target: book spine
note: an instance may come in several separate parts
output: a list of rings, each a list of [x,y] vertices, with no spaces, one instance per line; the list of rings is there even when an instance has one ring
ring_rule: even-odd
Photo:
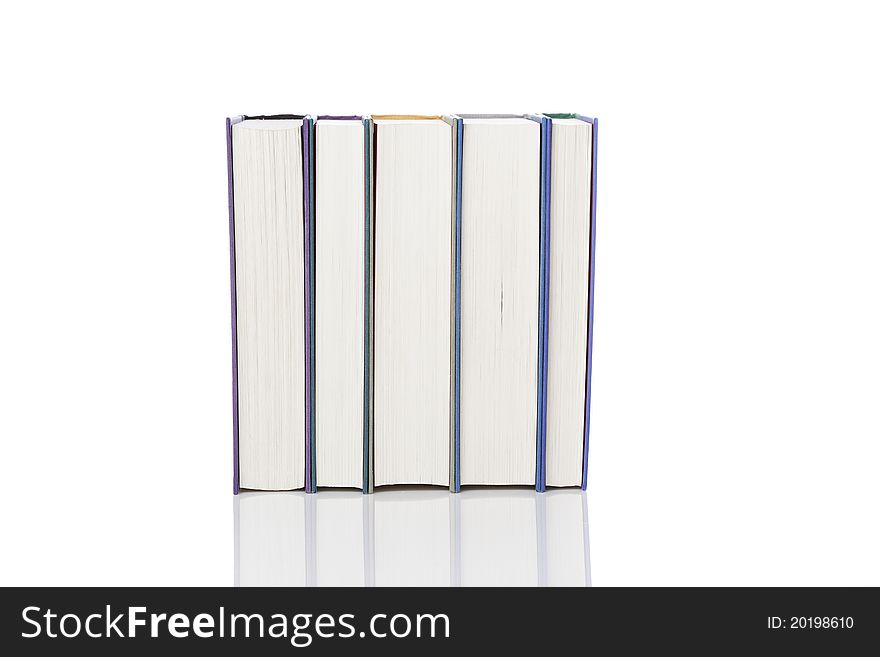
[[[373,493],[373,331],[374,323],[373,310],[374,288],[374,223],[373,200],[373,123],[371,118],[363,118],[364,134],[364,336],[364,373],[363,428],[363,493]]]
[[[302,130],[304,226],[304,248],[305,352],[305,489],[308,494],[316,492],[315,436],[314,425],[314,404],[315,400],[314,377],[314,308],[315,304],[314,287],[314,237],[314,205],[312,201],[314,196],[314,120],[307,115],[303,120]]]
[[[232,371],[233,439],[232,453],[233,465],[233,492],[236,496],[240,491],[239,466],[239,416],[238,391],[237,317],[236,267],[235,258],[235,231],[234,208],[232,127],[243,120],[243,116],[237,116],[226,119],[228,187],[229,233],[231,314]]]

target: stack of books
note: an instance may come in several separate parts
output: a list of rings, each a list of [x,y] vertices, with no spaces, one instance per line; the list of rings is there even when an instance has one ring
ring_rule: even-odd
[[[241,116],[227,119],[232,329],[234,491],[353,488],[372,493],[373,487],[400,484],[440,485],[456,493],[465,485],[506,485],[586,487],[590,417],[595,235],[597,120],[574,114],[503,115]]]

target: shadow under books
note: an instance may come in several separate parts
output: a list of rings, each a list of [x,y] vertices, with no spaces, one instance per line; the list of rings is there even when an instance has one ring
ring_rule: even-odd
[[[235,586],[591,586],[587,495],[580,490],[560,489],[539,494],[527,489],[468,489],[454,496],[443,490],[413,488],[379,490],[371,496],[355,491],[323,490],[310,496],[300,492],[250,492],[234,497]]]

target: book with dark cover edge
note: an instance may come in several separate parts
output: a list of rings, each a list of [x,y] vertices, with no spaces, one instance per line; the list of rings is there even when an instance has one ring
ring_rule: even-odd
[[[238,356],[237,331],[237,305],[235,251],[235,234],[232,127],[244,120],[303,120],[302,133],[303,167],[304,253],[305,345],[305,429],[306,433],[305,448],[305,492],[313,492],[314,475],[311,467],[314,435],[312,417],[314,389],[311,384],[313,376],[313,316],[314,292],[312,284],[314,273],[313,234],[314,227],[312,202],[313,182],[313,156],[311,135],[315,121],[307,115],[278,114],[274,115],[242,115],[226,118],[228,188],[231,308],[232,368],[233,426],[233,492],[236,496],[240,491],[239,452]]]
[[[455,364],[455,392],[453,404],[455,419],[454,455],[453,460],[455,467],[453,492],[460,492],[460,348],[461,286],[460,282],[461,262],[460,236],[461,232],[461,173],[464,147],[463,119],[490,119],[523,118],[537,122],[540,126],[539,260],[538,349],[538,391],[536,401],[537,426],[536,433],[536,458],[535,487],[538,492],[546,490],[546,417],[547,333],[546,329],[549,307],[549,242],[550,118],[540,114],[491,114],[456,114],[450,117],[458,121],[459,136],[454,154],[456,158],[456,236],[455,263],[456,281],[454,301],[456,327]]]

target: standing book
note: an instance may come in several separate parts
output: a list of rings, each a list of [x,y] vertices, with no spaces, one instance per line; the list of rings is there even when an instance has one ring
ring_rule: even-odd
[[[549,202],[546,316],[547,343],[545,373],[546,486],[579,486],[586,490],[587,478],[590,418],[595,260],[597,120],[575,114],[548,114],[543,117],[550,123]]]
[[[244,116],[227,119],[227,157],[228,161],[233,403],[233,489],[280,490],[310,488],[312,477],[309,471],[312,396],[311,373],[312,352],[311,339],[312,274],[311,217],[311,118],[299,114],[250,117]]]
[[[456,147],[454,285],[454,437],[453,442],[454,492],[464,485],[529,485],[543,491],[542,405],[542,374],[544,269],[545,195],[544,120],[530,115],[455,115]]]
[[[374,485],[409,484],[449,485],[451,340],[452,206],[452,127],[439,117],[373,116],[374,249],[373,417]]]
[[[315,156],[315,306],[315,404],[314,408],[315,448],[313,452],[316,487],[341,487],[369,489],[369,363],[370,247],[371,225],[369,204],[367,146],[368,126],[361,116],[319,116],[315,126],[314,152]]]

